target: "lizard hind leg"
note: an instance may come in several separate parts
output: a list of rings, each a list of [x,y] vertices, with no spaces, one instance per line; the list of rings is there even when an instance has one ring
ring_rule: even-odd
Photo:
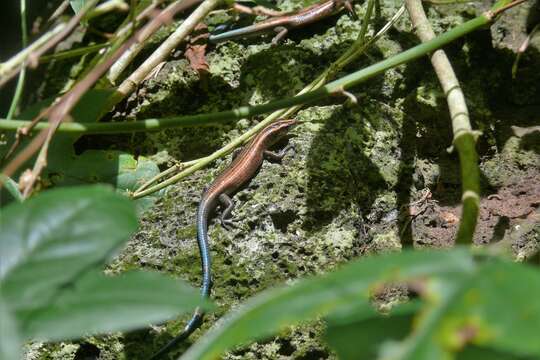
[[[350,17],[354,20],[358,20],[358,16],[356,12],[353,4],[351,0],[337,0],[336,3],[338,6],[342,6],[346,9],[349,14]]]
[[[227,230],[229,230],[231,226],[232,228],[233,222],[231,218],[231,213],[234,208],[234,203],[230,197],[226,194],[222,194],[219,196],[219,200],[224,208],[224,209],[220,217],[220,221],[222,226]]]

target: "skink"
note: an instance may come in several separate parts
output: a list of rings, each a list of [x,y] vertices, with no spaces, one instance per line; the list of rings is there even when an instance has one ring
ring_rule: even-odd
[[[252,36],[274,31],[278,34],[273,38],[272,43],[275,44],[285,37],[289,28],[295,28],[304,26],[325,18],[338,12],[344,7],[355,16],[352,5],[349,0],[326,0],[303,9],[295,13],[271,18],[249,26],[210,36],[208,42],[215,43],[248,36]]]
[[[212,285],[211,266],[211,260],[208,241],[208,223],[211,215],[220,202],[224,208],[220,218],[223,226],[227,228],[232,222],[230,218],[234,205],[231,196],[244,184],[253,177],[261,165],[264,158],[278,160],[282,158],[290,147],[288,146],[278,153],[271,152],[267,149],[285,135],[290,128],[297,123],[294,119],[278,121],[268,126],[252,139],[248,144],[234,159],[230,166],[218,176],[208,189],[204,192],[198,207],[196,222],[197,222],[197,238],[202,265],[203,281],[202,279],[201,293],[203,297],[209,297]],[[182,332],[150,359],[156,359],[165,354],[178,343],[185,339],[201,325],[204,313],[198,308],[195,313]]]

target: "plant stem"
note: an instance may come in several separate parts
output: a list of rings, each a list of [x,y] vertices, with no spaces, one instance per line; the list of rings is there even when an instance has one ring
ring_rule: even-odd
[[[20,101],[24,86],[25,77],[26,73],[26,68],[23,66],[19,74],[15,91],[6,119],[11,119],[16,111]],[[22,49],[26,48],[28,43],[26,8],[26,0],[20,0],[20,13],[21,27]]]
[[[19,70],[28,59],[31,54],[38,49],[43,46],[51,40],[54,37],[63,31],[67,25],[66,23],[61,23],[56,26],[48,32],[43,35],[27,47],[22,50],[18,53],[6,61],[0,64],[0,87],[2,86],[14,76],[16,75]]]
[[[148,75],[152,70],[167,58],[170,54],[193,30],[206,16],[211,11],[220,4],[221,0],[204,0],[190,15],[152,54],[126,79],[121,83],[115,92],[110,98],[104,110],[109,111],[119,102],[134,91],[137,87]],[[200,0],[192,0],[191,3],[194,4]]]
[[[389,69],[423,56],[489,23],[491,18],[485,15],[481,15],[443,34],[428,42],[421,44],[401,53],[343,77],[327,84],[316,90],[293,97],[282,99],[265,104],[250,107],[244,106],[231,110],[206,114],[201,114],[155,119],[155,118],[132,122],[102,123],[63,123],[58,127],[59,132],[86,134],[93,133],[120,133],[138,131],[155,131],[175,127],[184,127],[201,126],[221,123],[227,121],[240,119],[272,111],[306,103],[328,97],[341,90],[350,88],[364,82]],[[29,121],[15,120],[3,123],[0,118],[0,129],[16,131],[20,126],[28,125]],[[46,123],[38,123],[35,129],[47,129],[50,125]]]
[[[123,0],[110,0],[97,6],[91,11],[88,14],[84,20],[89,20],[102,15],[109,12],[116,11],[125,12],[129,10],[129,5]]]
[[[464,95],[456,75],[448,58],[443,50],[439,49],[430,56],[432,65],[446,96],[453,130],[453,144],[459,155],[461,167],[462,193],[463,208],[456,243],[472,243],[479,210],[480,196],[480,172],[478,166],[478,156],[475,149],[476,143],[475,139],[476,135],[471,126],[469,118],[469,114]],[[424,43],[431,40],[436,36],[427,18],[420,0],[404,0],[413,25],[420,40]]]
[[[39,59],[39,63],[47,63],[56,60],[63,60],[88,54],[95,52],[103,48],[110,46],[110,43],[106,42],[108,43],[97,44],[79,48],[56,53],[51,55],[43,56]]]

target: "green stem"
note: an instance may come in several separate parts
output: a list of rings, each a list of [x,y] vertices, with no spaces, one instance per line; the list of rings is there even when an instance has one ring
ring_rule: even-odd
[[[92,53],[97,51],[103,48],[110,46],[110,43],[105,43],[101,44],[98,44],[65,51],[41,57],[39,61],[42,63],[46,63],[50,62],[54,60],[62,60],[80,56]]]
[[[462,194],[462,200],[463,206],[461,220],[456,239],[456,243],[461,244],[472,244],[474,232],[476,226],[480,204],[480,171],[478,165],[478,156],[476,150],[476,140],[473,133],[470,131],[454,137],[453,143],[458,153],[461,167],[461,177],[463,193]]]
[[[156,119],[149,119],[132,122],[104,123],[62,123],[56,131],[72,133],[119,133],[137,131],[153,131],[176,127],[183,127],[209,125],[253,116],[276,110],[310,102],[328,97],[341,90],[350,88],[364,82],[389,69],[416,59],[425,55],[489,23],[492,18],[486,15],[481,15],[441,35],[430,41],[416,46],[392,57],[343,77],[317,89],[294,97],[282,99],[265,104],[251,107],[245,106],[232,110],[207,114],[193,115]],[[0,129],[16,131],[20,126],[28,125],[29,121],[22,120],[7,122],[0,121]],[[49,128],[49,123],[38,123],[35,128],[39,130]]]
[[[11,104],[6,117],[8,119],[12,118],[19,104],[23,90],[26,72],[26,68],[23,66],[19,74],[15,91]],[[22,46],[23,50],[27,46],[28,42],[27,26],[26,13],[26,0],[20,0],[20,10],[21,28]]]
[[[430,59],[441,86],[446,96],[453,130],[453,144],[459,155],[461,170],[461,176],[463,193],[462,197],[463,205],[460,224],[456,240],[457,243],[466,244],[472,243],[480,205],[480,174],[478,166],[478,156],[475,149],[476,142],[475,133],[472,129],[465,97],[451,63],[443,49],[439,49],[431,54]],[[425,42],[434,38],[435,34],[424,11],[421,0],[404,0],[413,25],[421,41]]]

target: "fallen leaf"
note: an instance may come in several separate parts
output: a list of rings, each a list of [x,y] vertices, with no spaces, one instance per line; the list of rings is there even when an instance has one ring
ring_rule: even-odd
[[[207,27],[205,24],[199,23],[196,27],[193,34],[195,35],[191,36],[189,44],[186,47],[185,56],[189,62],[192,69],[196,71],[200,75],[201,79],[206,77],[209,72],[209,66],[205,58],[207,43],[207,39],[209,35]]]

